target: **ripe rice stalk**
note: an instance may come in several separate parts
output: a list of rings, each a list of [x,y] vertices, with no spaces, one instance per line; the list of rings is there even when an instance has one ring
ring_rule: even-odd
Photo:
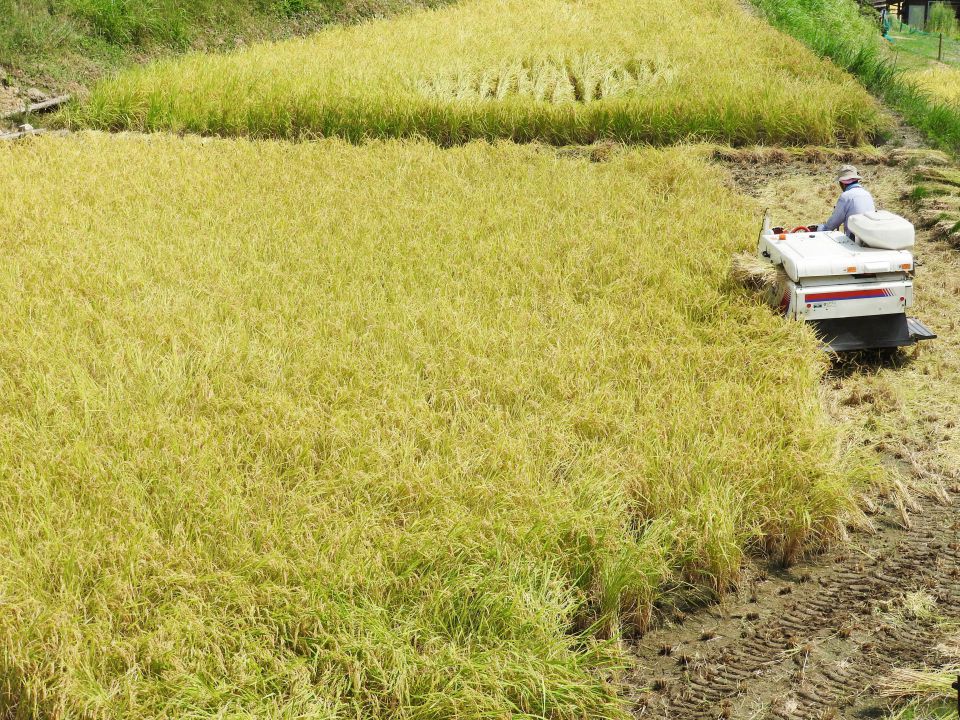
[[[563,68],[558,67],[555,72],[554,77],[555,81],[551,98],[551,103],[559,105],[575,102],[577,98],[577,92],[570,75]]]
[[[478,97],[483,98],[493,97],[495,95],[498,82],[498,77],[496,73],[487,69],[479,77],[476,84],[476,88],[475,92]]]
[[[472,143],[445,151],[426,141],[286,143],[84,133],[0,146],[0,314],[0,598],[0,648],[9,689],[37,716],[115,719],[182,717],[363,717],[377,720],[464,717],[628,718],[611,678],[624,661],[616,641],[625,624],[643,626],[663,588],[685,586],[712,593],[735,580],[746,552],[787,560],[834,537],[869,466],[848,456],[818,397],[823,361],[813,335],[728,290],[728,257],[752,243],[756,210],[697,149],[623,151],[597,164],[511,143]],[[710,238],[711,252],[692,256],[689,238]]]
[[[545,60],[529,64],[532,81],[532,96],[534,100],[543,102],[551,99],[556,85],[558,69],[554,64]]]
[[[672,9],[670,33],[648,20],[662,10],[656,0],[583,0],[574,7],[566,0],[468,0],[457,5],[348,27],[330,28],[311,37],[255,46],[229,53],[168,58],[102,81],[87,99],[61,116],[67,126],[299,138],[336,135],[355,141],[378,137],[418,136],[448,145],[480,138],[582,145],[606,138],[624,143],[665,144],[694,137],[738,144],[857,144],[883,134],[890,124],[874,100],[852,78],[746,12],[737,0],[689,0]],[[471,77],[472,92],[453,78]]]
[[[939,64],[925,69],[908,72],[905,77],[908,81],[916,84],[925,92],[939,100],[954,104],[960,102],[960,70],[953,66],[944,64]]]

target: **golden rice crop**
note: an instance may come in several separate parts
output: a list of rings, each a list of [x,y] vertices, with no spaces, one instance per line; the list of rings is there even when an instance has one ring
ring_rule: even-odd
[[[417,135],[448,145],[475,138],[537,140],[558,144],[589,143],[605,137],[631,143],[669,143],[693,137],[733,142],[858,143],[882,132],[888,125],[874,101],[851,77],[746,12],[737,0],[690,0],[665,10],[656,0],[476,0],[461,5],[345,28],[332,28],[313,37],[257,46],[224,55],[194,54],[129,71],[100,85],[86,103],[66,117],[72,125],[114,129],[169,130],[211,134],[293,138],[338,135],[352,140]]]
[[[920,70],[908,72],[906,77],[936,99],[952,103],[960,102],[960,69],[945,65],[939,65]]]
[[[0,659],[3,710],[19,716],[114,718],[205,717],[443,718],[466,717],[611,718],[625,716],[611,674],[620,660],[614,640],[623,624],[642,627],[659,592],[681,580],[721,587],[736,576],[744,550],[788,558],[831,535],[846,507],[851,473],[816,395],[822,362],[813,335],[727,288],[728,254],[753,242],[753,208],[691,149],[633,151],[600,163],[564,158],[538,146],[468,144],[446,152],[429,143],[276,143],[84,134],[0,145],[0,314]]]

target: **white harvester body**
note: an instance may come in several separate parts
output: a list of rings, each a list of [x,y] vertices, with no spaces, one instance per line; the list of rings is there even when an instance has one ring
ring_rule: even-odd
[[[841,232],[800,231],[796,232],[775,232],[766,220],[760,235],[758,250],[761,257],[782,269],[782,281],[768,290],[768,301],[788,317],[813,323],[829,348],[836,351],[906,346],[936,336],[906,313],[913,303],[914,258],[909,249],[914,245],[914,227],[906,220],[889,212],[879,211],[850,217],[848,225],[856,240]]]

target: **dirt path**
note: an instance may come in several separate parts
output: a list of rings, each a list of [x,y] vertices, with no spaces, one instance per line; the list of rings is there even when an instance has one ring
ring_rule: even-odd
[[[825,402],[839,421],[849,424],[853,435],[880,455],[891,472],[890,488],[882,497],[864,500],[873,527],[851,531],[851,543],[813,561],[787,569],[749,568],[739,590],[714,607],[666,618],[664,626],[635,643],[635,715],[640,718],[858,718],[883,716],[886,706],[872,687],[891,667],[936,663],[943,619],[960,620],[960,430],[960,345],[955,330],[960,317],[960,252],[924,233],[918,239],[917,315],[942,335],[928,347],[887,357],[861,357],[835,366],[824,382]],[[746,155],[728,164],[736,184],[786,224],[823,220],[835,199],[831,179],[837,160],[785,158],[775,153],[751,163]],[[912,168],[887,165],[885,158],[870,157],[862,170],[880,205],[910,216],[919,212],[906,198],[912,187]]]

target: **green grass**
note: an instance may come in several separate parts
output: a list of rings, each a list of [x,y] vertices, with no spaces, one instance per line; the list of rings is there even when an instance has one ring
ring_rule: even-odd
[[[873,472],[847,455],[820,404],[818,384],[825,361],[811,333],[729,288],[727,258],[752,243],[758,207],[731,191],[724,175],[691,149],[632,151],[597,164],[533,146],[469,144],[446,152],[429,143],[276,143],[81,134],[0,145],[0,251],[0,487],[0,695],[10,716],[109,718],[213,717],[430,718],[626,718],[616,682],[621,628],[644,628],[655,599],[691,584],[717,590],[736,578],[745,551],[787,561],[835,536],[850,505],[851,484]]]
[[[960,43],[954,38],[944,37],[942,47],[938,35],[915,30],[905,25],[901,31],[896,24],[890,34],[892,42],[889,48],[894,55],[896,65],[907,68],[918,67],[925,67],[936,65],[941,57],[944,63],[952,64],[960,62]]]
[[[587,0],[574,4],[561,0],[481,0],[350,28],[329,29],[310,38],[256,46],[239,52],[220,55],[195,54],[124,73],[97,86],[88,101],[65,118],[71,126],[107,129],[167,130],[234,136],[299,138],[337,135],[353,140],[418,135],[448,146],[478,138],[580,144],[606,138],[632,143],[670,143],[698,138],[743,143],[857,143],[882,136],[889,124],[872,99],[845,74],[743,11],[734,0],[696,0],[677,7],[668,29],[653,21],[661,7],[652,0]]]
[[[944,703],[934,707],[919,707],[912,705],[889,714],[889,720],[954,720],[957,716],[956,706],[948,703]]]
[[[302,34],[331,23],[347,23],[370,17],[387,15],[417,7],[437,6],[447,0],[363,0],[356,2],[341,0],[120,0],[0,0],[0,66],[24,76],[26,80],[56,84],[89,82],[100,76],[151,57],[194,48],[215,49],[233,48],[238,42]]]

